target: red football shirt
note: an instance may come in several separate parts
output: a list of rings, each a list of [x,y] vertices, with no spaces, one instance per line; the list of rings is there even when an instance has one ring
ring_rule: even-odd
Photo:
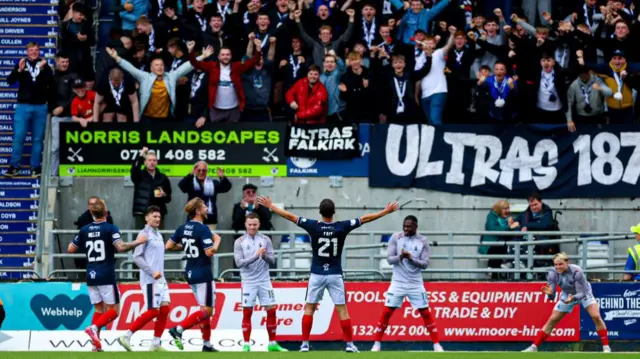
[[[96,93],[91,90],[87,90],[84,98],[79,98],[77,95],[73,98],[71,106],[71,112],[72,116],[83,117],[81,118],[89,119],[93,117],[93,107],[95,100]]]

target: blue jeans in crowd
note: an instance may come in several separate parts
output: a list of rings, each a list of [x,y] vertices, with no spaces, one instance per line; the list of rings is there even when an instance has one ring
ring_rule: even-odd
[[[30,128],[32,135],[32,148],[30,162],[31,169],[40,168],[42,160],[43,143],[47,122],[47,108],[46,104],[38,105],[18,103],[16,107],[14,118],[14,136],[12,150],[11,161],[10,165],[15,168],[19,168],[24,146],[25,139]]]
[[[446,102],[447,97],[447,93],[437,93],[430,96],[421,99],[421,103],[423,111],[427,119],[429,125],[437,126],[442,124],[443,113]]]

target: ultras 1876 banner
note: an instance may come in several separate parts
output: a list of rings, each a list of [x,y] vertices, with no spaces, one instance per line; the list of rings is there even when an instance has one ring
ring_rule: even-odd
[[[555,303],[539,291],[543,283],[452,282],[426,283],[429,302],[443,341],[531,341],[550,315]],[[21,283],[17,284],[0,284],[0,291],[8,311],[2,330],[81,330],[91,323],[92,309],[85,284],[72,288],[70,283]],[[373,341],[377,322],[384,305],[388,282],[346,282],[346,298],[356,341]],[[278,315],[278,340],[301,341],[301,323],[304,310],[306,283],[275,283],[274,286]],[[216,283],[215,318],[212,323],[213,330],[236,330],[241,339],[242,307],[242,292],[239,283]],[[406,302],[394,312],[384,340],[393,341],[429,341],[430,337],[418,312]],[[133,321],[145,311],[144,295],[138,284],[120,284],[120,316],[107,328],[111,330],[127,330]],[[338,341],[343,339],[340,320],[328,295],[318,304],[310,339],[324,341]],[[176,326],[190,314],[200,309],[188,284],[170,284],[171,308],[167,328]],[[559,323],[549,341],[575,342],[580,339],[580,312],[577,308]],[[266,314],[264,308],[257,305],[251,323],[255,331],[265,330]],[[142,329],[152,329],[152,322]]]
[[[286,176],[286,158],[284,153],[285,131],[286,124],[272,123],[209,124],[198,130],[191,125],[176,123],[155,123],[151,125],[133,124],[89,124],[85,129],[75,123],[60,123],[60,176],[128,176],[132,164],[144,146],[155,152],[158,158],[158,168],[168,176],[184,176],[190,173],[195,163],[199,161],[207,161],[210,174],[215,175],[217,166],[223,168],[227,176]]]
[[[569,133],[565,126],[479,126],[377,125],[371,135],[371,148],[369,180],[370,187],[415,187],[447,192],[500,197],[524,197],[536,191],[546,198],[615,197],[640,197],[640,188],[637,184],[640,176],[640,131],[637,126],[581,126],[576,133]]]

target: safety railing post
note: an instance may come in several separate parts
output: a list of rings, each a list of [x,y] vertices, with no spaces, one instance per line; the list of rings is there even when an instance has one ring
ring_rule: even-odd
[[[219,261],[219,257],[214,255],[213,258],[213,274],[214,278],[218,278],[219,274],[219,267],[220,269]]]
[[[520,269],[521,256],[520,254],[521,246],[520,242],[516,242],[514,250],[515,252],[514,268]],[[515,280],[520,280],[521,272],[517,271],[514,276]]]
[[[534,261],[533,256],[535,247],[532,245],[528,245],[527,248],[527,269],[532,270],[534,265]],[[527,233],[527,241],[531,243],[534,239],[533,235],[531,233]],[[527,280],[529,280],[533,279],[533,273],[529,272],[527,272]]]
[[[370,264],[370,268],[375,269],[373,268],[379,267],[376,263],[376,256],[377,254],[380,250],[378,248],[371,248]],[[369,243],[372,244],[375,242],[374,232],[370,233],[369,234]]]
[[[582,261],[581,265],[583,269],[587,269],[588,265],[587,261],[588,259],[588,238],[584,238],[583,240],[582,238],[582,254],[581,252],[582,257]]]

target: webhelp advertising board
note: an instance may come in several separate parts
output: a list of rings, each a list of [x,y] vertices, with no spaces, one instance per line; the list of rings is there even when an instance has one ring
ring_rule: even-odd
[[[435,282],[426,284],[431,307],[444,341],[530,341],[545,322],[555,304],[539,291],[541,283],[529,283]],[[0,296],[5,303],[8,313],[2,330],[81,330],[90,324],[92,307],[89,302],[85,285],[62,283],[0,284]],[[388,283],[374,282],[347,282],[346,296],[356,341],[373,341],[378,318],[383,306]],[[278,340],[301,340],[301,324],[307,283],[274,283],[278,308]],[[240,283],[219,283],[217,287],[215,308],[216,314],[212,327],[216,330],[240,330],[242,320],[241,293]],[[395,341],[430,341],[429,336],[424,327],[419,313],[405,303],[392,318],[384,340]],[[339,320],[328,294],[319,304],[314,320],[311,341],[340,341],[342,337]],[[145,311],[143,293],[138,285],[125,284],[119,286],[121,294],[121,309],[119,318],[108,327],[112,330],[126,330],[135,319]],[[170,284],[172,306],[167,327],[174,327],[198,308],[188,284]],[[574,342],[580,339],[579,324],[581,316],[577,309],[560,323],[550,341]],[[263,308],[254,307],[253,330],[265,329],[266,313]],[[151,330],[152,323],[142,329]]]

